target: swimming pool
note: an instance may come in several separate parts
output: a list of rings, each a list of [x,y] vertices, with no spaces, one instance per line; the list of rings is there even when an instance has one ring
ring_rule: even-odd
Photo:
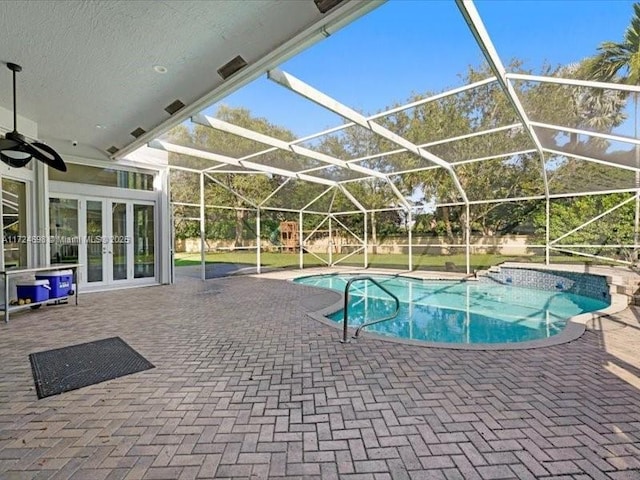
[[[565,327],[569,318],[584,313],[603,309],[609,306],[608,301],[561,291],[548,291],[489,282],[425,280],[405,277],[370,275],[399,298],[401,307],[397,318],[367,327],[366,331],[394,337],[431,342],[466,344],[491,344],[521,342],[549,338],[561,332]],[[362,281],[353,284],[350,291],[349,308],[349,325],[353,327],[392,314],[395,309],[395,302],[372,282]],[[299,277],[293,282],[344,292],[347,281],[357,275],[334,274]],[[327,316],[331,320],[341,323],[343,319],[343,310]]]

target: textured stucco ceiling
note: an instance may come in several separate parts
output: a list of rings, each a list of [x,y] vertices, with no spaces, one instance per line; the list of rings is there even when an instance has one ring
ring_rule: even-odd
[[[129,133],[139,127],[149,131],[171,118],[163,109],[177,98],[189,106],[221,87],[224,82],[216,70],[237,55],[242,55],[249,65],[256,64],[282,45],[304,32],[321,27],[329,14],[322,15],[311,0],[116,1],[112,0],[66,1],[0,1],[0,62],[13,62],[22,65],[24,71],[18,75],[18,110],[20,115],[37,122],[39,137],[55,146],[76,140],[84,147],[104,151],[113,145],[122,149],[136,140]],[[2,66],[0,70],[0,106],[11,109],[11,72]],[[350,0],[342,3],[330,14],[335,17],[343,11],[367,10],[366,2]],[[153,70],[154,65],[164,65],[169,71],[160,75]]]

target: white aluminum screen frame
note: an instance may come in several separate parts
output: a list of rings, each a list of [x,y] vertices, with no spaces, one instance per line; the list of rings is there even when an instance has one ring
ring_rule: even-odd
[[[559,151],[542,145],[533,127],[537,127],[640,145],[640,139],[535,121],[531,121],[512,82],[523,81],[614,90],[630,93],[640,93],[640,86],[514,73],[507,71],[472,0],[455,0],[457,5],[475,40],[493,72],[494,76],[421,99],[366,117],[286,72],[276,69],[267,72],[267,77],[279,85],[345,118],[344,124],[288,142],[237,126],[203,114],[196,114],[190,119],[194,123],[268,145],[266,149],[237,158],[217,154],[192,147],[181,146],[162,139],[151,141],[149,146],[214,162],[212,166],[202,169],[174,166],[168,168],[201,174],[201,190],[203,190],[205,176],[245,201],[256,213],[258,224],[255,229],[260,237],[260,212],[267,210],[298,213],[301,225],[304,213],[324,215],[337,221],[337,214],[364,214],[365,230],[361,237],[352,232],[353,236],[361,240],[367,266],[368,239],[366,229],[367,219],[374,211],[401,210],[410,218],[416,210],[399,190],[393,180],[398,175],[442,168],[447,172],[460,196],[460,201],[438,203],[435,207],[460,206],[465,208],[467,221],[464,230],[464,243],[459,245],[466,249],[466,272],[470,273],[470,241],[469,206],[479,204],[535,200],[544,200],[546,204],[546,236],[544,246],[548,264],[551,250],[586,256],[591,255],[569,250],[557,244],[558,240],[592,223],[595,219],[589,219],[571,231],[555,239],[549,237],[549,207],[551,199],[630,192],[635,195],[621,204],[640,199],[640,187],[585,191],[557,194],[550,193],[545,161],[547,155],[566,156],[611,167],[640,172],[640,167],[618,164],[605,159]],[[376,120],[386,116],[497,82],[511,104],[519,122],[421,144],[416,144],[380,125]],[[536,152],[540,159],[541,176],[544,189],[542,194],[514,198],[470,200],[453,167],[458,165],[502,158]],[[512,152],[450,162],[430,152],[431,147],[498,132],[504,132],[518,127],[522,128],[535,147]],[[358,126],[400,147],[395,150],[348,159],[337,158],[300,146],[301,143],[353,127]],[[247,168],[243,174],[277,175],[287,179],[272,192],[265,192],[265,198],[258,202],[253,202],[215,180],[215,173],[224,172],[223,165]],[[266,202],[292,179],[325,185],[326,189],[302,208],[275,208],[266,206]],[[344,186],[348,183],[371,180],[376,179],[386,184],[399,204],[386,208],[368,209]],[[424,161],[424,166],[384,173],[356,163],[407,152]],[[294,171],[256,162],[255,158],[280,150],[320,162],[320,166]],[[314,203],[330,191],[339,191],[354,205],[354,210],[342,212],[317,212],[312,209]],[[343,180],[333,180],[312,175],[330,167],[358,172],[366,177]],[[204,192],[200,191],[201,205],[201,236],[205,233]],[[409,255],[408,270],[412,269],[412,252],[411,229],[408,229]],[[625,264],[630,263],[618,259],[596,256],[600,259]],[[257,238],[258,272],[260,269],[260,238]],[[205,251],[202,247],[202,274],[204,278]],[[639,221],[636,215],[634,230],[639,231]],[[639,246],[637,240],[631,246],[635,251]],[[304,264],[301,251],[300,268]],[[305,241],[300,234],[301,246]],[[600,247],[600,245],[584,245],[590,247]],[[606,215],[608,211],[595,218]]]

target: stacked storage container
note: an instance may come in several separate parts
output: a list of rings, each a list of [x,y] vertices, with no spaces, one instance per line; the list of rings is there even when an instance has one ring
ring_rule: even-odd
[[[67,297],[74,294],[73,274],[72,270],[61,270],[59,271],[48,271],[37,273],[34,280],[22,280],[16,285],[18,301],[19,305],[41,302],[45,302],[49,300],[54,300]]]
[[[48,280],[29,280],[25,281],[22,281],[16,285],[17,291],[18,301],[21,301],[26,304],[38,302],[43,302],[49,300],[50,296],[49,297],[50,288]]]
[[[49,299],[55,299],[68,296],[73,294],[73,274],[72,270],[58,270],[60,271],[41,272],[36,275],[36,280],[47,280],[50,288]]]

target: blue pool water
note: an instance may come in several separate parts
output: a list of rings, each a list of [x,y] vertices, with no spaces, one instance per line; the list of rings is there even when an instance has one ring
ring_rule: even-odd
[[[555,335],[564,329],[568,318],[582,313],[602,309],[610,305],[605,301],[565,292],[538,290],[494,283],[422,280],[412,278],[388,276],[371,276],[400,299],[401,307],[399,315],[392,320],[369,326],[364,330],[396,337],[432,342],[459,343],[508,343],[542,339]],[[395,303],[386,293],[369,281],[362,281],[352,284],[349,302],[349,325],[354,326],[389,315],[395,310]],[[318,275],[294,279],[296,283],[326,288],[344,292],[347,281],[355,275]],[[332,321],[343,322],[343,310],[329,316]]]

